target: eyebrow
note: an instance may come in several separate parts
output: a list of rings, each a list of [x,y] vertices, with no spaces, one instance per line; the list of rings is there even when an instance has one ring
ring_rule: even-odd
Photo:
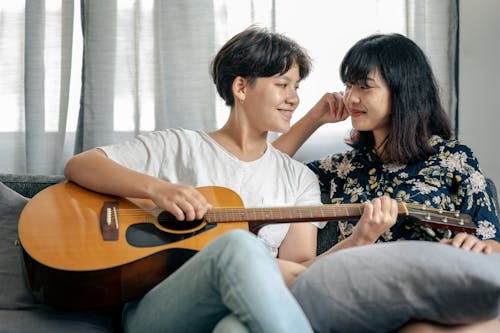
[[[284,79],[290,82],[294,82],[294,80],[288,76],[284,74],[280,75],[275,76],[275,78],[280,79]],[[298,77],[300,78],[295,82],[301,82],[302,78]]]

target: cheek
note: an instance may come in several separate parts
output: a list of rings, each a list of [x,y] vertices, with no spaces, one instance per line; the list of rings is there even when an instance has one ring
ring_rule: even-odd
[[[389,117],[389,116],[391,112],[391,102],[389,97],[385,96],[379,96],[381,97],[377,100],[377,104],[379,108],[380,112],[380,113],[382,116]]]
[[[271,101],[277,101],[283,98],[284,94],[280,91],[278,90],[269,93],[264,96],[263,96],[266,100]]]

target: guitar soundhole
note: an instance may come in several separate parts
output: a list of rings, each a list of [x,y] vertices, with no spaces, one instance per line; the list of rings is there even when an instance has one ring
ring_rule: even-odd
[[[158,223],[163,227],[171,230],[178,231],[188,230],[193,229],[200,226],[204,222],[203,220],[185,221],[178,221],[171,213],[164,211],[158,217]]]

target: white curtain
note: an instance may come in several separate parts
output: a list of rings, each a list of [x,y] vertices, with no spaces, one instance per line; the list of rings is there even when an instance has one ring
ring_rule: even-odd
[[[72,154],[94,147],[130,138],[141,132],[167,127],[182,127],[212,131],[227,118],[227,109],[216,95],[209,73],[209,64],[217,49],[232,35],[253,23],[257,23],[274,28],[278,17],[282,22],[293,3],[270,0],[48,0],[32,0],[22,1],[0,0],[0,101],[2,105],[0,127],[0,172],[43,174],[61,174],[66,161]],[[454,61],[457,14],[456,1],[407,0],[408,35],[419,43],[429,56],[443,91],[443,102],[453,119],[455,100],[455,80]],[[328,22],[330,30],[341,33],[346,26],[336,27],[334,22]],[[308,29],[299,16],[295,20],[296,24]],[[386,5],[388,0],[378,0]],[[344,1],[338,1],[339,9]],[[316,40],[323,36],[311,36]]]
[[[407,0],[408,5],[408,37],[411,38],[424,50],[430,61],[440,89],[443,107],[448,114],[452,123],[452,129],[456,128],[457,101],[458,93],[457,89],[458,81],[457,75],[458,61],[457,38],[459,25],[458,8],[458,0],[442,0],[438,1],[430,0]]]
[[[5,172],[60,174],[65,146],[66,120],[68,105],[73,23],[73,0],[62,0],[54,7],[54,1],[31,0],[26,2],[1,0],[0,5],[0,96],[2,119],[0,127],[0,171]]]
[[[83,0],[82,12],[84,43],[83,83],[77,137],[76,152],[132,137],[141,132],[168,127],[189,127],[193,129],[209,130],[215,127],[214,99],[215,95],[209,75],[209,65],[214,52],[214,21],[212,1],[186,1],[180,0],[158,1],[143,1]]]

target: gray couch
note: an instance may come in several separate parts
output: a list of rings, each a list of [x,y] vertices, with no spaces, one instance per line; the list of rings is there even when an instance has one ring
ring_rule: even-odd
[[[120,308],[103,309],[96,311],[65,311],[37,303],[33,298],[25,282],[21,249],[18,243],[17,224],[18,218],[27,200],[43,189],[54,184],[65,181],[63,176],[26,175],[0,174],[0,233],[1,237],[0,246],[0,333],[7,332],[120,332]],[[336,237],[335,223],[330,223],[318,234],[318,254],[332,246],[333,241]],[[489,180],[489,189],[498,211],[498,202],[496,189],[493,183]]]
[[[74,333],[81,332],[120,332],[120,308],[101,309],[96,311],[66,311],[54,308],[37,302],[32,296],[27,286],[23,267],[22,252],[18,242],[17,220],[28,199],[44,188],[65,180],[63,176],[45,176],[0,174],[0,316],[0,333],[31,332],[58,332],[65,333],[70,332]]]

